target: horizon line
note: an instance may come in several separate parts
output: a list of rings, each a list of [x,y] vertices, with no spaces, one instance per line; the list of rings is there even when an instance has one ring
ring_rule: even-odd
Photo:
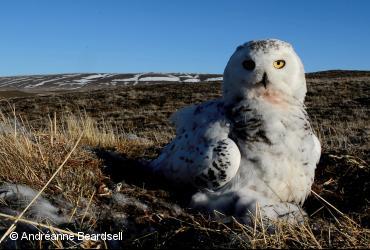
[[[144,71],[140,72],[72,72],[50,73],[34,73],[26,74],[4,75],[0,75],[0,78],[11,77],[17,77],[34,76],[38,76],[59,75],[66,75],[71,74],[75,75],[82,74],[113,74],[117,75],[122,74],[171,74],[198,74],[205,75],[209,74],[214,75],[223,75],[223,73],[205,72],[180,72],[182,71],[177,72],[151,71]],[[326,70],[310,71],[305,72],[305,74],[319,73],[326,72],[340,71],[345,72],[345,71],[366,72],[370,72],[370,69],[324,69]]]

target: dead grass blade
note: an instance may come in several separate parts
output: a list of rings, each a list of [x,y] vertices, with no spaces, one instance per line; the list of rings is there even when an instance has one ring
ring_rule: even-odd
[[[310,191],[319,199],[329,206],[342,216],[347,219],[355,225],[358,226],[358,224],[342,212],[326,200],[314,191],[312,190]]]
[[[60,233],[72,235],[76,237],[80,236],[76,233],[63,229],[59,228],[49,225],[32,221],[27,219],[22,218],[18,218],[19,216],[17,217],[1,213],[0,212],[0,217],[1,217],[15,221],[20,222],[21,222],[38,227],[39,227],[55,231]]]

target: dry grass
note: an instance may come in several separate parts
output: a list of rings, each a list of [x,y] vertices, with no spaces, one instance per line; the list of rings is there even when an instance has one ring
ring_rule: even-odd
[[[118,150],[125,155],[135,155],[139,149],[142,150],[154,144],[149,140],[129,139],[124,131],[119,135],[115,134],[113,128],[109,125],[104,124],[98,126],[97,122],[84,113],[80,113],[76,115],[61,116],[62,121],[58,119],[55,113],[53,117],[49,117],[49,123],[46,129],[35,129],[31,127],[20,117],[6,117],[2,112],[0,115],[0,122],[3,133],[0,132],[0,143],[1,147],[0,156],[0,180],[12,183],[24,184],[39,189],[47,182],[56,169],[62,162],[80,136],[82,136],[81,143],[68,161],[62,173],[56,178],[55,183],[48,188],[48,192],[62,193],[64,197],[71,201],[76,200],[76,194],[83,194],[84,197],[89,197],[92,193],[103,177],[101,170],[101,162],[92,151],[93,148],[106,148]]]
[[[197,212],[186,209],[179,212],[172,208],[176,200],[176,194],[152,188],[144,189],[134,184],[121,183],[120,192],[145,204],[150,208],[146,209],[130,205],[121,207],[132,220],[134,229],[124,228],[112,228],[114,217],[101,216],[102,220],[91,220],[92,215],[86,216],[87,208],[83,217],[91,219],[78,218],[86,225],[80,225],[77,230],[92,227],[102,230],[124,230],[127,237],[127,242],[121,242],[124,247],[175,247],[179,245],[190,247],[199,246],[215,248],[232,247],[255,248],[276,247],[280,248],[293,247],[311,247],[315,248],[338,247],[369,247],[370,231],[359,224],[357,218],[351,219],[321,200],[311,196],[309,201],[315,210],[312,219],[299,226],[280,223],[274,224],[274,230],[257,215],[253,226],[245,226],[230,218],[222,219],[223,215],[217,214],[219,221],[205,217]],[[127,139],[124,132],[120,135],[114,134],[111,127],[98,125],[92,118],[82,114],[75,116],[65,116],[62,123],[51,117],[47,129],[41,130],[30,129],[19,117],[8,118],[2,114],[2,129],[9,132],[0,134],[1,153],[0,158],[0,180],[9,182],[26,184],[38,190],[47,182],[73,146],[80,135],[82,136],[81,142],[60,173],[46,189],[44,196],[54,196],[59,194],[73,204],[78,204],[80,199],[90,200],[94,207],[107,206],[105,200],[111,197],[112,191],[101,169],[102,162],[87,147],[114,148],[127,155],[136,155],[155,145],[159,147],[163,143],[146,140],[138,140]],[[351,156],[332,156],[334,160],[343,159],[342,163],[363,169],[368,167],[367,163]],[[68,247],[71,243],[55,242],[50,246],[45,242],[40,245],[47,245],[51,247]],[[84,241],[81,246],[105,246],[101,243],[92,245]],[[109,212],[113,214],[117,212],[113,206]],[[325,194],[326,187],[318,191]],[[24,219],[23,223],[34,223]],[[59,127],[55,124],[65,124]],[[41,228],[47,226],[40,224]]]
[[[7,119],[3,116],[2,126],[9,132],[0,134],[1,151],[0,156],[0,179],[3,181],[28,185],[38,190],[46,183],[57,168],[63,161],[65,157],[71,149],[78,138],[78,134],[72,133],[65,133],[57,131],[36,131],[19,122],[20,119]],[[91,153],[79,147],[68,161],[64,169],[56,178],[53,184],[48,187],[48,192],[58,194],[62,194],[68,200],[72,201],[76,199],[76,194],[82,194],[88,197],[93,191],[92,187],[98,184],[102,176],[100,169],[100,161]],[[13,129],[10,133],[9,129]]]

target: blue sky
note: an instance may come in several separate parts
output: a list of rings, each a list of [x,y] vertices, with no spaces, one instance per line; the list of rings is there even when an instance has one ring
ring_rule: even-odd
[[[308,72],[331,69],[355,69],[370,70],[370,1],[342,1],[338,0],[314,1],[245,1],[219,0],[156,1],[72,0],[37,0],[31,1],[5,0],[0,2],[0,75],[44,74],[53,73],[94,72],[197,72],[222,73],[228,59],[237,45],[252,39],[277,38],[291,42],[302,59]]]

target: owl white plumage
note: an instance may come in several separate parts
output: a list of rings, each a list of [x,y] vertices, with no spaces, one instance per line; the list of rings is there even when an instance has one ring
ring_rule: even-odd
[[[309,193],[314,179],[314,172],[321,153],[320,143],[311,128],[304,104],[304,99],[307,91],[303,65],[290,44],[275,39],[248,42],[238,47],[230,59],[224,71],[223,94],[222,98],[181,109],[172,116],[172,120],[176,126],[176,138],[166,146],[159,157],[150,164],[153,170],[178,184],[196,186],[200,191],[193,196],[191,205],[196,208],[211,211],[216,210],[239,218],[248,223],[250,214],[254,214],[258,206],[264,217],[274,220],[281,219],[292,221],[302,220],[303,213],[300,207]]]

